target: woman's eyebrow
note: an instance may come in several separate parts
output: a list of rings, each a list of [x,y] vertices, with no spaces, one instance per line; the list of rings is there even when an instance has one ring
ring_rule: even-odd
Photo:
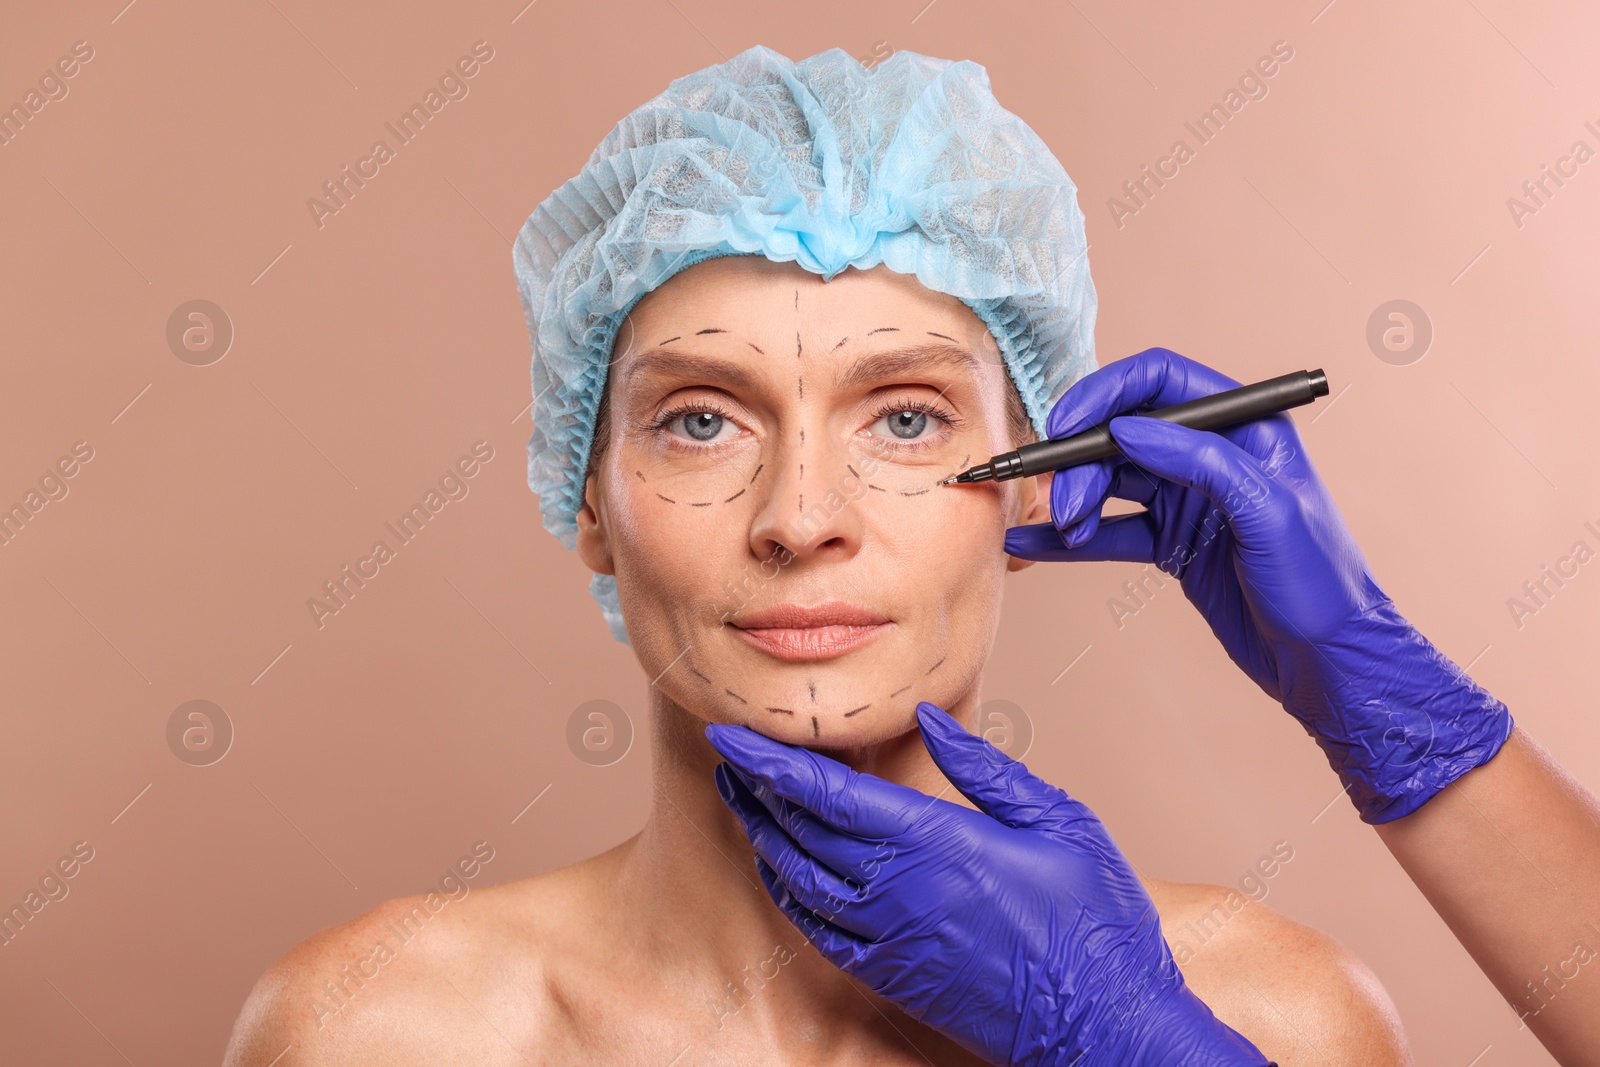
[[[842,391],[867,383],[887,378],[915,377],[919,373],[935,368],[964,370],[976,374],[978,370],[978,359],[966,349],[956,344],[922,343],[869,354],[861,357],[840,370],[835,376],[835,387]]]
[[[647,373],[726,382],[736,387],[748,390],[754,389],[755,380],[748,367],[740,363],[698,355],[683,351],[656,351],[642,353],[634,359],[624,375],[624,379],[629,382],[642,373]]]
[[[844,391],[883,379],[915,377],[932,369],[961,370],[977,373],[978,359],[960,345],[941,343],[920,343],[863,355],[839,370],[835,376],[835,388]],[[747,364],[687,352],[657,349],[639,354],[625,371],[624,379],[630,383],[636,376],[647,373],[724,382],[738,388],[755,389],[755,378]]]

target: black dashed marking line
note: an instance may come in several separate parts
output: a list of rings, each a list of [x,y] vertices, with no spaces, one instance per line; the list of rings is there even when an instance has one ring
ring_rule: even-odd
[[[931,331],[925,331],[931,336],[937,337],[956,343],[955,339],[942,334]]]
[[[817,716],[812,716],[813,733],[813,737],[820,736],[820,728]]]
[[[726,694],[738,700],[743,704],[748,704],[748,701],[744,698],[730,689],[725,689]]]
[[[681,339],[681,335],[678,335],[661,342],[659,343],[662,345],[668,344],[679,339]]]
[[[843,346],[849,339],[848,335],[842,339],[834,346],[834,350],[837,350],[837,348]]]
[[[691,672],[702,680],[709,684],[712,684],[712,680],[692,666],[689,667]]]
[[[710,507],[712,502],[689,502],[691,507]]]
[[[901,490],[899,495],[906,496],[913,496],[922,495],[931,491],[930,487],[914,491]]]
[[[803,512],[803,494],[800,494],[798,502],[797,511]]]
[[[940,666],[944,662],[946,657],[941,657],[941,659],[932,666],[928,670],[925,674],[930,674]]]
[[[805,438],[805,434],[804,427],[799,427],[799,440],[803,445]]]
[[[796,334],[796,354],[797,358],[801,357],[803,353],[803,347],[800,333],[797,329]]]
[[[844,717],[851,717],[871,707],[870,703],[844,713]]]
[[[748,490],[742,488],[740,491],[725,499],[722,503],[728,503],[742,495]]]
[[[859,475],[850,464],[847,464],[847,468],[851,473],[853,475],[859,478]]]
[[[872,489],[880,491],[886,491],[882,487],[869,483],[868,484],[869,489]]]
[[[911,688],[911,684],[908,683],[906,686],[904,686],[890,694],[891,699],[907,689]]]
[[[804,395],[803,390],[803,377],[797,377],[798,391],[798,398],[802,400]]]
[[[799,477],[803,479],[804,475],[804,465],[802,462],[799,466]]]
[[[870,331],[868,335],[869,336],[878,332],[898,332],[898,328],[890,327],[882,327]]]
[[[636,474],[642,482],[647,482],[647,480],[641,471],[636,470]]]
[[[814,682],[807,681],[811,703],[816,701],[816,687]]]
[[[776,707],[766,707],[766,710],[773,713],[778,713],[792,716],[796,713],[791,709]]]
[[[951,473],[938,484],[944,484],[958,475],[967,468],[967,464],[971,457],[969,453]]]
[[[726,330],[719,328],[706,328],[696,332],[697,336],[709,334],[714,334],[727,332]]]
[[[668,502],[676,503],[676,501],[671,498],[665,496],[661,494],[657,493],[656,495],[660,498]]]
[[[760,354],[764,355],[764,351],[757,346],[753,343],[747,342],[749,346]]]
[[[759,474],[764,467],[764,463],[759,465],[756,470],[753,474],[751,480],[750,478],[750,483],[753,483],[755,479]]]

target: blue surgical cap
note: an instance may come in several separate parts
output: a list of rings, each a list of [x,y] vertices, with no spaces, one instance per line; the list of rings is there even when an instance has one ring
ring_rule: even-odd
[[[533,431],[527,446],[529,486],[539,495],[544,527],[573,549],[587,463],[616,331],[637,301],[681,270],[715,256],[746,254],[793,262],[830,280],[851,265],[864,270],[880,264],[964,301],[989,328],[1037,435],[1043,440],[1048,410],[1072,382],[1095,368],[1093,330],[1098,302],[1088,268],[1084,219],[1071,178],[1038,135],[994,99],[984,66],[900,50],[869,69],[837,47],[798,62],[757,45],[724,62],[681,77],[620,121],[595,149],[582,169],[537,207],[520,230],[513,251],[514,268],[532,347]],[[613,576],[595,574],[589,585],[615,638],[628,642]]]

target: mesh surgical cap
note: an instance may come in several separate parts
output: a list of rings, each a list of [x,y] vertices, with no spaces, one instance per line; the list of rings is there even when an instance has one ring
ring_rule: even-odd
[[[1097,299],[1088,268],[1084,220],[1071,179],[1038,134],[994,99],[984,66],[899,50],[869,70],[839,47],[797,62],[757,45],[724,62],[681,77],[616,124],[577,174],[549,195],[526,220],[513,246],[513,265],[532,346],[533,431],[527,446],[529,487],[539,496],[544,527],[573,549],[589,454],[616,330],[637,301],[681,270],[712,257],[748,253],[793,262],[829,281],[850,266],[865,269],[881,264],[965,302],[989,328],[1035,432],[1044,439],[1047,411],[1071,383],[1095,367],[1093,336]],[[589,585],[615,638],[628,643],[613,576],[595,574]]]

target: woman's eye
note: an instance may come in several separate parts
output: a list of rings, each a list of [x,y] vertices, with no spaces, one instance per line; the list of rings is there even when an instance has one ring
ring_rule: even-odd
[[[724,429],[736,429],[733,423],[718,413],[706,410],[699,410],[686,413],[673,419],[667,424],[669,428],[682,424],[682,432],[678,435],[698,443],[710,443],[718,439]]]
[[[921,439],[925,430],[929,428],[929,412],[912,409],[905,409],[885,414],[873,423],[873,428],[882,424],[886,431],[886,435],[897,441],[915,442]]]

